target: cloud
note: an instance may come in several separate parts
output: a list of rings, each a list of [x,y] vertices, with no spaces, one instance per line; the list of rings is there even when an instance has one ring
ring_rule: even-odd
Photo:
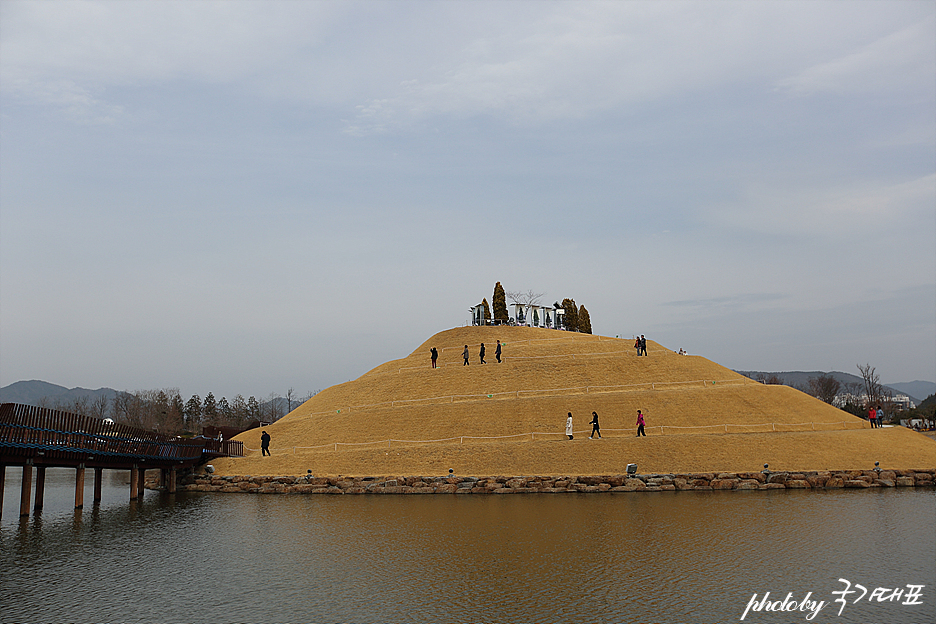
[[[714,87],[752,80],[793,93],[848,88],[878,89],[882,80],[905,85],[933,72],[932,10],[921,22],[919,6],[827,3],[643,2],[526,3],[220,2],[61,2],[3,2],[0,24],[0,58],[5,90],[26,88],[39,95],[64,79],[106,105],[104,91],[107,86],[143,86],[189,81],[198,84],[226,84],[253,95],[340,108],[348,134],[387,133],[440,116],[456,119],[487,114],[521,125],[581,119],[611,111],[619,113],[677,94],[685,96]],[[836,56],[834,61],[809,65],[819,50]],[[849,28],[838,28],[846,11]],[[874,40],[856,50],[856,40]]]
[[[850,238],[860,233],[875,232],[880,234],[895,227],[900,228],[931,211],[936,202],[936,174],[895,181],[877,179],[853,180],[841,185],[830,184],[819,186],[787,179],[772,181],[750,180],[739,190],[739,198],[730,204],[708,208],[702,218],[734,230],[739,229],[778,236],[789,235],[813,237],[819,235],[832,238]]]
[[[701,298],[663,302],[659,305],[682,308],[693,308],[710,310],[739,309],[745,309],[767,303],[776,302],[785,299],[786,295],[778,293],[751,293],[709,298]]]
[[[918,22],[829,61],[814,65],[793,76],[777,81],[777,89],[798,96],[814,95],[820,93],[852,94],[865,93],[884,93],[895,90],[904,91],[923,91],[932,97],[936,82],[919,78],[936,74],[936,38],[932,35],[936,28],[936,15],[930,14]]]
[[[60,110],[66,118],[75,123],[86,125],[112,125],[125,116],[124,106],[110,103],[95,96],[88,90],[69,80],[56,80],[40,81],[19,80],[9,88],[20,103],[50,105]]]

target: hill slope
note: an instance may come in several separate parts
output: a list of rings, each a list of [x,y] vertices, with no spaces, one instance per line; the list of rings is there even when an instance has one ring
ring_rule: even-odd
[[[897,468],[936,465],[936,443],[904,429],[870,430],[863,421],[786,386],[765,386],[699,356],[681,356],[648,340],[648,357],[638,357],[629,340],[522,327],[465,327],[440,332],[404,358],[381,364],[356,380],[328,388],[270,427],[274,457],[262,458],[252,450],[247,458],[214,462],[220,474],[300,474],[311,468],[316,474],[443,474],[450,467],[462,474],[589,474],[620,473],[627,462],[640,462],[642,471],[756,470],[766,462],[776,469],[869,468],[875,461]],[[635,439],[634,422],[637,408],[646,413],[648,438]],[[591,411],[599,412],[604,440],[589,440]],[[577,437],[569,442],[562,433],[568,411],[573,413]],[[498,338],[504,343],[504,362],[496,364],[493,345]],[[439,348],[439,369],[429,368],[429,348]],[[257,449],[257,432],[242,434],[246,447]],[[487,365],[478,363],[479,343],[487,345]],[[462,351],[468,344],[472,364],[462,366]]]

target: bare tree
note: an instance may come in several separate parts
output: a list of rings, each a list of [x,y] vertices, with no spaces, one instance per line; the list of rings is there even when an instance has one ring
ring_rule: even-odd
[[[509,291],[504,294],[515,304],[518,304],[527,307],[538,305],[545,293],[537,293],[531,289],[525,292],[513,291]]]
[[[294,390],[293,388],[289,388],[286,394],[287,404],[287,413],[290,413],[293,409],[292,405],[295,397]]]
[[[841,383],[836,379],[829,375],[821,375],[817,377],[810,377],[807,382],[808,386],[808,393],[824,402],[831,404],[841,389]]]
[[[146,419],[144,412],[144,402],[141,390],[133,393],[124,392],[117,395],[114,399],[112,407],[112,412],[114,419],[118,422],[139,428],[147,428],[144,422]]]
[[[90,403],[87,396],[80,396],[70,400],[63,400],[57,403],[56,407],[58,410],[82,416],[90,416]]]
[[[274,422],[283,416],[281,401],[282,397],[274,392],[271,392],[265,405],[266,409],[264,420],[267,422]]]
[[[98,419],[103,419],[107,418],[108,408],[108,398],[105,394],[101,394],[91,402],[89,409],[89,415]]]
[[[863,389],[868,401],[868,405],[873,405],[878,403],[882,399],[883,389],[879,381],[879,376],[876,372],[876,369],[869,364],[857,365],[863,384]]]

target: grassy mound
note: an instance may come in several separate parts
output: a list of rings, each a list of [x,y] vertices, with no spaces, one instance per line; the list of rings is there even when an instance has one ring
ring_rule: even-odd
[[[606,474],[623,472],[626,462],[638,463],[641,472],[746,471],[762,469],[764,462],[778,470],[869,469],[878,460],[884,468],[936,467],[936,442],[902,428],[871,430],[865,422],[789,387],[762,385],[699,356],[681,356],[648,340],[648,357],[638,357],[631,340],[521,327],[464,327],[438,333],[405,358],[381,364],[356,380],[327,388],[266,430],[272,435],[272,457],[260,457],[258,431],[241,434],[249,456],[214,462],[219,474],[301,474],[309,470],[318,475],[446,474],[450,467],[462,475],[525,474]],[[588,440],[592,410],[599,414],[603,439]],[[648,438],[635,438],[637,408],[645,414]],[[573,412],[575,440],[563,436],[566,413]],[[430,347],[439,349],[439,368],[430,368]],[[497,339],[504,344],[501,364],[496,363],[494,352]],[[478,350],[485,343],[487,365],[479,363]],[[470,366],[463,366],[463,346],[469,345]]]

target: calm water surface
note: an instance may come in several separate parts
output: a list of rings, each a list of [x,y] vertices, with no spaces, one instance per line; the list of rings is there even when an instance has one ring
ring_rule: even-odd
[[[904,489],[873,490],[477,496],[302,496],[146,493],[142,502],[130,503],[125,474],[105,472],[104,501],[75,512],[72,470],[48,470],[44,511],[19,519],[19,469],[8,468],[0,532],[0,622],[107,622],[540,623],[602,622],[625,623],[693,623],[738,622],[753,594],[781,601],[790,591],[797,603],[808,593],[827,604],[812,621],[803,613],[749,613],[744,621],[760,624],[798,622],[925,624],[936,622],[936,491]],[[875,587],[902,588],[925,584],[917,605],[867,601]],[[841,578],[868,588],[868,596],[851,595],[841,614],[832,592],[847,589]]]

